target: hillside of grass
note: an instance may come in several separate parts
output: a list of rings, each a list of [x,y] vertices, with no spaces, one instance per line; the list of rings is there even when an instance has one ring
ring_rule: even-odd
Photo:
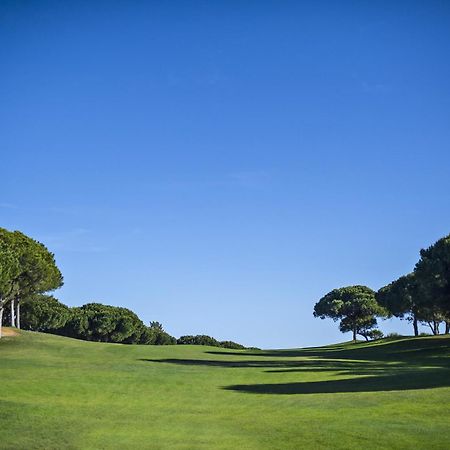
[[[369,343],[350,343],[316,348],[261,351],[239,351],[197,346],[133,346],[87,342],[51,335],[23,331],[18,335],[0,339],[0,449],[13,449],[266,449],[332,448],[337,449],[385,448],[394,449],[447,449],[450,436],[450,336],[390,339]]]

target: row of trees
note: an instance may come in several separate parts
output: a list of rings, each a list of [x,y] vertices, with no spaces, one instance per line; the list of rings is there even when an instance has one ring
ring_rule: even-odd
[[[135,344],[166,345],[203,345],[234,349],[244,349],[244,346],[232,341],[219,341],[208,335],[186,335],[177,339],[166,332],[161,323],[156,321],[151,322],[147,327],[136,314],[127,308],[105,305],[98,303],[91,303],[78,307],[69,307],[58,301],[54,296],[41,294],[37,294],[22,301],[22,329],[56,334],[90,341]],[[10,315],[9,310],[3,319],[5,323],[9,323]]]
[[[57,289],[63,285],[63,278],[55,262],[54,255],[42,244],[18,231],[11,232],[0,227],[0,338],[2,325],[7,325],[28,330],[52,333],[85,340],[104,342],[135,344],[169,345],[178,344],[208,345],[227,348],[242,349],[246,347],[231,341],[218,341],[212,337],[203,335],[191,336],[183,336],[178,339],[168,334],[160,323],[155,321],[146,326],[134,312],[126,308],[106,305],[98,303],[89,303],[79,307],[68,307],[48,293]]]
[[[394,316],[412,322],[415,337],[419,335],[419,324],[424,324],[429,326],[432,333],[436,335],[440,333],[440,324],[445,323],[445,333],[450,333],[450,234],[427,248],[420,251],[420,258],[412,272],[403,276],[380,289],[376,292],[366,286],[359,285],[334,289],[319,300],[314,307],[314,316],[322,319],[329,318],[339,322],[340,331],[347,332],[352,331],[354,341],[357,335],[361,335],[367,340],[382,337],[381,331],[377,329],[377,317],[386,318]]]

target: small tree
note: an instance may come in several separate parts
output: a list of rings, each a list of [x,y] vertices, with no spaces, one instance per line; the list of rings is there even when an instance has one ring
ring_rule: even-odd
[[[330,292],[320,299],[314,307],[314,316],[322,319],[329,318],[335,321],[340,320],[340,330],[343,332],[351,331],[355,342],[358,334],[362,336],[367,340],[370,331],[377,326],[376,316],[385,316],[386,312],[377,302],[375,298],[375,292],[366,286],[356,285],[335,289]]]

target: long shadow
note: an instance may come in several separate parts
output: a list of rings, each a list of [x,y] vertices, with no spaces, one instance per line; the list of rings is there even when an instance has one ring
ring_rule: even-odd
[[[142,361],[157,363],[165,363],[192,366],[207,366],[229,368],[280,368],[283,370],[292,371],[296,370],[327,371],[349,370],[366,369],[371,366],[370,362],[349,361],[329,360],[240,360],[214,360],[192,359],[138,359]],[[377,367],[373,366],[373,370],[379,370],[383,369],[377,362]]]
[[[426,371],[422,374],[415,372],[401,374],[373,376],[335,380],[312,382],[302,382],[262,384],[233,385],[224,387],[221,389],[257,394],[282,394],[286,395],[299,394],[342,393],[391,391],[450,387],[450,370],[440,369],[442,370]]]
[[[333,376],[343,376],[347,378],[324,381],[257,384],[239,384],[221,387],[226,390],[260,394],[302,394],[325,393],[368,392],[450,387],[450,335],[439,338],[419,338],[390,341],[386,340],[368,345],[362,344],[348,344],[319,348],[292,350],[254,351],[208,351],[204,353],[215,355],[220,355],[221,359],[142,359],[142,361],[192,366],[205,366],[227,368],[261,368],[267,373],[298,373],[301,378],[301,372],[334,372]],[[244,360],[224,359],[236,355],[247,358]]]
[[[395,361],[413,359],[424,357],[427,358],[432,354],[434,356],[449,356],[450,344],[450,335],[445,335],[438,338],[406,338],[394,341],[384,340],[376,344],[371,343],[369,347],[364,343],[351,344],[288,350],[272,350],[250,351],[232,352],[208,351],[207,353],[215,355],[232,355],[247,356],[270,357],[309,357],[335,359],[341,359],[387,361]]]

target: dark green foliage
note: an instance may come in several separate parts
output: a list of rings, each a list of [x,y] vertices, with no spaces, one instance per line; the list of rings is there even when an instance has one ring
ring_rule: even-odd
[[[419,336],[418,322],[428,324],[433,334],[440,334],[439,325],[443,320],[445,324],[445,333],[450,332],[450,234],[426,249],[420,252],[420,259],[416,265],[413,273],[401,277],[378,291],[376,297],[379,304],[386,308],[390,314],[400,318],[405,318],[413,323],[415,336]]]
[[[340,331],[345,332],[352,331],[354,341],[357,334],[361,335],[367,339],[370,335],[370,330],[377,326],[376,316],[382,316],[387,315],[385,311],[377,302],[375,298],[375,291],[365,286],[357,285],[335,289],[327,294],[316,303],[314,310],[314,316],[323,319],[328,317],[335,321],[340,320]]]
[[[173,345],[177,343],[176,337],[175,338],[164,331],[162,325],[158,322],[151,322],[149,327],[145,327],[141,335],[139,343],[143,344],[154,345]]]
[[[9,304],[11,310],[16,312],[10,316],[12,325],[20,327],[20,307],[22,299],[27,298],[31,299],[36,294],[52,291],[62,286],[63,280],[61,273],[56,265],[54,256],[44,245],[17,231],[12,232],[0,227],[0,338],[2,319],[5,306]]]
[[[245,349],[246,347],[242,345],[232,341],[219,341],[209,336],[205,335],[197,335],[193,336],[188,334],[187,336],[181,336],[177,341],[177,345],[202,345],[218,347],[233,349]]]
[[[62,286],[63,282],[63,278],[55,263],[54,256],[44,245],[18,231],[10,232],[0,227],[0,240],[3,249],[7,249],[9,255],[14,261],[10,263],[10,273],[9,278],[10,290],[7,295],[9,297],[16,297],[25,298],[37,293],[42,293],[54,290]]]
[[[71,309],[69,319],[64,327],[60,330],[60,334],[71,337],[87,340],[103,342],[128,343],[138,343],[144,330],[145,326],[135,313],[125,308],[106,305],[95,303],[90,303],[80,307]]]
[[[105,305],[97,303],[91,303],[78,307],[70,308],[69,318],[64,326],[55,332],[62,335],[79,339],[102,342],[108,342],[130,344],[167,345],[171,345],[176,344],[176,339],[163,330],[162,325],[157,322],[152,322],[150,327],[146,327],[136,314],[127,308]]]
[[[224,348],[233,349],[245,349],[246,347],[242,345],[232,341],[220,341],[220,347]]]
[[[215,339],[209,336],[205,335],[198,335],[194,336],[189,335],[185,336],[181,336],[178,340],[177,338],[177,344],[182,345],[202,345],[220,347],[220,342]]]
[[[450,235],[442,238],[428,248],[420,250],[420,259],[416,265],[414,272],[420,286],[420,292],[423,299],[429,306],[440,312],[443,318],[450,318]]]
[[[372,329],[367,332],[367,338],[373,340],[378,340],[383,338],[384,336],[383,332],[381,330],[377,329]]]
[[[47,332],[51,332],[65,326],[66,323],[70,316],[70,309],[52,296],[40,294],[36,294],[22,302],[21,311],[21,325],[23,329],[35,331]]]
[[[420,307],[420,303],[419,287],[414,272],[410,274],[403,276],[382,288],[376,293],[376,299],[379,304],[387,310],[389,314],[402,319],[407,319],[413,323],[414,333],[418,337],[418,320],[423,319],[423,308]]]

